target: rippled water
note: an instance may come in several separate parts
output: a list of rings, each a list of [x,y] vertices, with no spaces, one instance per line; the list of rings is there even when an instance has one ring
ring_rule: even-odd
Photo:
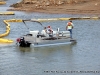
[[[73,36],[77,41],[77,43],[72,45],[73,44],[65,45],[53,46],[49,47],[33,48],[33,46],[32,46],[29,48],[21,48],[16,46],[15,42],[11,44],[0,44],[0,75],[100,75],[100,48],[99,43],[100,45],[100,21],[98,20],[73,20],[74,26],[75,26],[73,30]],[[15,15],[8,15],[10,16],[4,15],[0,15],[0,33],[4,33],[6,28],[5,29],[5,25],[3,22],[4,19],[32,19],[37,18],[35,19],[42,18],[52,18],[71,17],[81,17],[85,15],[75,15],[57,14],[49,14],[37,13],[33,13],[19,12],[15,11]],[[14,23],[10,23],[11,30],[10,34],[6,37],[3,38],[7,38],[12,39],[15,41],[17,37],[28,33],[29,31],[30,30],[34,30],[38,29],[40,30],[44,28],[37,23],[33,23],[29,22],[26,23],[29,28],[29,30],[27,28],[23,23],[16,23],[12,22]],[[56,29],[58,27],[62,30],[64,30],[67,22],[69,21],[53,21],[51,22],[42,22],[43,26],[51,25],[53,29]],[[15,2],[12,0],[8,0],[8,4],[12,3],[11,2],[11,1]],[[89,71],[94,71],[97,73],[91,72],[86,72]],[[1,8],[0,11],[2,11]]]

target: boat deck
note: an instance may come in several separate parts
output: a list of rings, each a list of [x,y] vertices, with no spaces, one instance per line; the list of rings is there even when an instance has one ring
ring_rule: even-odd
[[[71,39],[67,37],[62,37],[64,36],[60,37],[41,37],[37,38],[30,36],[24,36],[25,41],[27,41],[31,43],[32,44],[34,44],[34,47],[44,46],[53,45],[66,44],[76,43],[76,40],[75,39]]]

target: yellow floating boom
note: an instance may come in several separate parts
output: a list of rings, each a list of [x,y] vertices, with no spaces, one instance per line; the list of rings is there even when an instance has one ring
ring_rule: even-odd
[[[44,19],[30,19],[33,20],[41,22],[54,21],[58,21],[71,20],[81,20],[88,19],[92,19],[97,20],[95,19],[100,19],[100,17],[74,17],[70,18],[56,18]]]
[[[6,2],[2,1],[0,1],[0,5],[6,4]]]
[[[12,12],[0,12],[0,15],[14,15],[16,13]]]
[[[11,22],[22,22],[22,19],[12,19],[8,20],[5,20],[6,23]]]
[[[0,43],[13,43],[13,40],[0,38]]]
[[[6,29],[5,33],[1,34],[0,35],[0,43],[12,43],[13,41],[14,40],[6,39],[1,38],[7,36],[10,32],[10,26],[9,22],[22,22],[22,19],[11,19],[9,20],[4,20],[4,22],[6,25]]]

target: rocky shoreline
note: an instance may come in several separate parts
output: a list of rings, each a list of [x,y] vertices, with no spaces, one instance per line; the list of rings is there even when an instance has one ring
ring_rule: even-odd
[[[60,0],[54,3],[55,2],[45,2],[45,0],[41,0],[44,2],[39,2],[34,0],[34,2],[30,2],[29,0],[29,2],[25,2],[25,0],[23,1],[12,5],[10,6],[14,8],[9,9],[7,10],[18,11],[33,12],[47,13],[54,14],[88,14],[99,15],[100,13],[100,1],[98,0],[94,0],[88,1],[90,0],[84,0],[80,2],[80,0],[76,0],[78,1],[76,2],[73,0],[73,2],[68,2],[70,3],[66,2]]]

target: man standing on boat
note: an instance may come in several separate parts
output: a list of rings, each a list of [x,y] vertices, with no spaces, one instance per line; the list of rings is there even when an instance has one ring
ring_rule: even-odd
[[[70,37],[72,40],[72,30],[74,26],[72,22],[73,21],[70,21],[67,23],[66,30],[70,31]]]

